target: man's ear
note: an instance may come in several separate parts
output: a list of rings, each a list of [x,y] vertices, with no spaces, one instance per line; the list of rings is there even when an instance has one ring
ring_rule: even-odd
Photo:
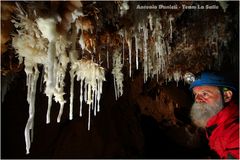
[[[225,91],[224,92],[224,101],[225,103],[229,102],[232,98],[233,92],[229,90]]]

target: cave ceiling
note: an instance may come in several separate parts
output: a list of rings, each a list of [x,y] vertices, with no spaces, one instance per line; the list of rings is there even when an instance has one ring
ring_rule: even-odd
[[[2,2],[1,25],[1,53],[2,61],[1,74],[4,75],[10,72],[17,72],[23,68],[21,64],[14,60],[17,54],[15,49],[12,45],[12,38],[19,28],[13,22],[13,20],[20,21],[18,14],[28,17],[29,20],[34,22],[37,18],[41,17],[45,18],[50,17],[57,19],[62,19],[57,21],[57,32],[65,37],[71,44],[67,46],[68,55],[74,45],[78,53],[78,58],[92,59],[106,69],[110,71],[112,67],[111,58],[116,49],[125,54],[124,67],[130,69],[128,56],[129,52],[128,45],[129,40],[132,44],[132,61],[131,70],[136,71],[136,62],[135,41],[134,36],[138,34],[139,42],[144,40],[143,31],[145,26],[148,31],[147,46],[149,66],[148,69],[153,69],[158,65],[155,61],[155,45],[164,45],[163,50],[165,50],[164,59],[165,66],[161,70],[157,70],[159,77],[165,79],[170,78],[165,74],[172,75],[176,72],[183,74],[188,71],[194,73],[208,69],[220,70],[222,65],[224,54],[230,59],[230,63],[235,63],[233,49],[235,47],[229,44],[236,40],[238,26],[234,23],[237,18],[236,11],[234,2],[227,4],[213,1],[205,2],[184,1],[168,2],[160,1],[156,2],[152,1],[131,1],[127,2],[123,1],[110,1],[106,2],[98,1],[94,2],[90,1],[55,1],[33,2],[23,2]],[[138,53],[140,69],[143,71],[144,59],[144,46],[139,47],[139,53]],[[78,42],[82,35],[84,35],[85,49]],[[173,9],[159,9],[160,6],[171,7],[178,7]],[[83,27],[77,35],[74,31],[76,27]],[[192,9],[188,7],[202,6],[206,9]],[[74,23],[72,15],[74,11],[78,11]],[[145,8],[157,5],[157,9]],[[109,56],[109,61],[107,65],[107,56]],[[153,70],[152,76],[156,75]],[[142,46],[144,42],[138,43]],[[74,41],[74,34],[77,36]],[[161,40],[162,44],[158,44]],[[158,37],[161,39],[159,42]]]

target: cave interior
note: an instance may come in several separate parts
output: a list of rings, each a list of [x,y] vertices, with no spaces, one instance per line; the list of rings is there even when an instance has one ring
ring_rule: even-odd
[[[72,1],[21,1],[17,2],[9,1],[1,1],[1,149],[1,158],[168,158],[219,158],[216,154],[209,149],[207,140],[203,129],[196,127],[191,121],[189,114],[193,100],[188,84],[183,77],[187,72],[196,75],[202,71],[214,71],[219,72],[230,78],[239,87],[239,1]],[[28,145],[30,153],[26,154],[27,139],[33,140]],[[31,133],[29,137],[25,135]]]

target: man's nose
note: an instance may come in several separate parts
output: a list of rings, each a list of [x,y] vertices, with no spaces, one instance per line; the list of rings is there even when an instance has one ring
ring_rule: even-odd
[[[202,96],[198,94],[195,96],[195,102],[200,103],[204,102],[204,100]]]

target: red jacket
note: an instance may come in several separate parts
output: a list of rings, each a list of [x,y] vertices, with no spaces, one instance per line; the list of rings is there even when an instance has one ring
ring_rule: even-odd
[[[213,117],[208,121],[206,129],[207,133],[207,136],[209,140],[209,145],[212,150],[216,151],[220,158],[235,158],[239,159],[239,109],[237,105],[232,102],[230,102],[228,106],[224,107],[218,114]]]

